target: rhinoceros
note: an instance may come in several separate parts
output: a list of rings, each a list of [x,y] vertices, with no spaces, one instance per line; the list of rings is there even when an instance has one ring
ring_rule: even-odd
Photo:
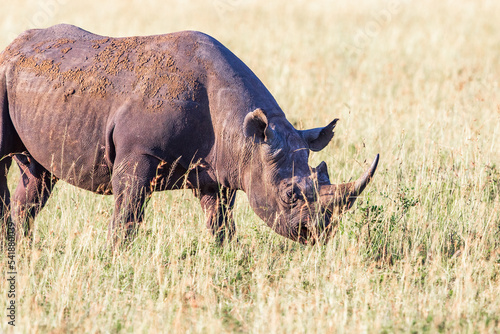
[[[0,178],[1,216],[5,222],[10,213],[12,225],[27,234],[32,221],[47,201],[56,182],[60,179],[78,187],[100,194],[114,194],[115,205],[108,235],[114,242],[132,237],[143,218],[144,207],[154,190],[193,189],[205,214],[207,226],[219,241],[231,239],[235,232],[232,210],[237,190],[244,191],[252,208],[259,217],[280,235],[302,243],[313,243],[330,234],[340,215],[351,206],[373,176],[378,163],[379,155],[357,181],[336,185],[330,183],[326,165],[323,161],[315,169],[308,165],[309,151],[320,151],[331,141],[337,118],[324,127],[305,130],[295,129],[267,88],[243,62],[214,38],[200,32],[188,31],[152,36],[117,38],[99,36],[71,25],[60,24],[46,29],[35,29],[24,32],[0,54]],[[6,177],[13,158],[21,170],[20,181],[11,200]]]

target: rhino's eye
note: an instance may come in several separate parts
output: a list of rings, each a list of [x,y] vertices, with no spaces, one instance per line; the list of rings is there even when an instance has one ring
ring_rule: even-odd
[[[293,204],[295,203],[301,198],[300,191],[299,189],[294,187],[295,188],[291,188],[286,191],[286,202],[289,204]]]

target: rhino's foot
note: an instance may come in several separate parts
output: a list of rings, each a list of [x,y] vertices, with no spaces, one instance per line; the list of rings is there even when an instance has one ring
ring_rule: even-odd
[[[127,249],[132,246],[133,242],[137,236],[138,228],[141,222],[136,222],[132,221],[127,223],[121,224],[112,230],[112,225],[110,225],[110,229],[108,235],[108,240],[107,245],[109,250],[113,252],[119,249]]]
[[[12,157],[6,156],[0,158],[0,225],[0,240],[5,240],[8,236],[8,230],[11,226],[10,215],[10,193],[8,188],[7,177],[8,171],[11,164]],[[1,244],[3,245],[3,241]]]

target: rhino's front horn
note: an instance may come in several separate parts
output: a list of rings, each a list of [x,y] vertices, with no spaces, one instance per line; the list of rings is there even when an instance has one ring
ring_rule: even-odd
[[[320,186],[319,193],[320,204],[324,208],[333,212],[336,206],[340,212],[349,209],[353,204],[357,198],[359,196],[369,183],[375,172],[379,161],[379,155],[378,153],[371,165],[359,179],[353,182],[337,185],[326,185]]]
[[[379,154],[377,154],[369,169],[365,171],[365,173],[356,181],[355,182],[354,187],[356,195],[355,196],[359,195],[365,188],[369,183],[375,172],[378,165],[379,158]]]

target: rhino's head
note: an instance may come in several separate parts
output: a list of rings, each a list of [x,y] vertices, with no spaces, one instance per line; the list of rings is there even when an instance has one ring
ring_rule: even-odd
[[[268,118],[265,111],[257,109],[244,118],[244,134],[252,144],[251,158],[244,170],[244,187],[250,203],[257,215],[279,234],[302,243],[314,243],[319,240],[326,241],[341,214],[350,208],[369,182],[375,171],[378,163],[378,155],[364,175],[354,182],[336,185],[330,183],[326,163],[322,162],[315,168],[308,166],[309,151],[320,151],[331,141],[337,118],[325,127],[301,131],[296,129],[283,117],[277,116]]]

